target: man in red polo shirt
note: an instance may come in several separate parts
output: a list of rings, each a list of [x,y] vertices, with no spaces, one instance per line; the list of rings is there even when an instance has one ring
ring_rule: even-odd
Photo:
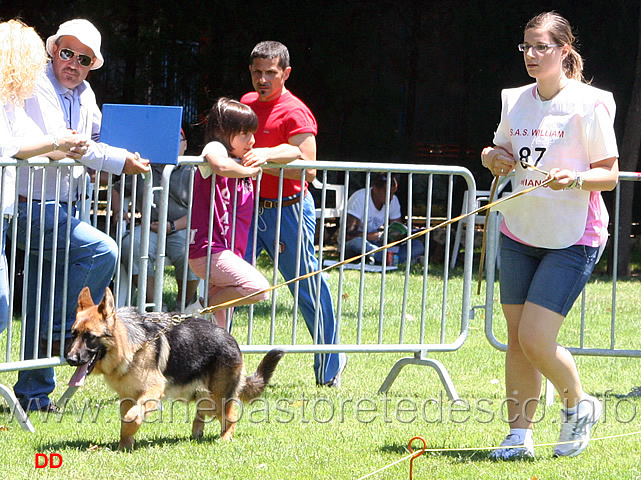
[[[250,106],[258,116],[259,127],[255,135],[255,148],[267,148],[267,159],[277,157],[282,145],[293,145],[298,146],[305,161],[316,161],[316,145],[317,123],[312,113],[306,105],[285,88],[285,83],[291,72],[289,52],[285,46],[278,42],[268,41],[259,43],[251,52],[249,69],[255,91],[245,94],[240,101]],[[278,207],[279,169],[264,169],[259,191],[260,201],[256,252],[248,249],[246,259],[251,262],[252,255],[258,256],[263,249],[274,259],[277,233],[279,240],[278,267],[286,281],[320,269],[313,244],[316,221],[314,200],[307,190],[307,182],[314,179],[316,170],[306,170],[305,181],[301,181],[301,169],[284,169],[280,232],[276,230]],[[317,344],[338,344],[339,340],[330,289],[324,276],[317,275],[288,286],[292,293],[298,288],[298,304],[311,335]],[[338,387],[347,359],[344,353],[316,354],[314,365],[317,384]],[[300,259],[297,263],[298,232],[301,215],[303,230]],[[253,239],[253,231],[248,238]]]

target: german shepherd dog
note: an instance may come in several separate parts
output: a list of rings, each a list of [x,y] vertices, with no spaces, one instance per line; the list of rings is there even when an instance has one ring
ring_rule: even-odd
[[[121,430],[119,446],[121,450],[133,448],[134,436],[147,414],[159,408],[160,399],[171,398],[197,402],[191,438],[202,438],[206,415],[214,416],[221,422],[221,438],[231,440],[237,419],[236,401],[248,402],[262,394],[284,352],[276,349],[268,352],[253,375],[245,377],[243,357],[236,340],[225,330],[204,319],[190,318],[171,326],[172,313],[139,313],[132,307],[115,310],[113,295],[108,287],[99,306],[94,304],[89,288],[85,287],[79,295],[76,319],[72,328],[72,345],[66,356],[67,363],[78,368],[70,384],[80,385],[89,372],[102,373],[108,383],[120,396]]]

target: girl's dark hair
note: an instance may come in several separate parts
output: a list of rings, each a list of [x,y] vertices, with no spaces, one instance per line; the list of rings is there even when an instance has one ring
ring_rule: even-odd
[[[211,109],[207,117],[206,123],[205,138],[206,142],[217,141],[223,144],[229,153],[231,151],[231,138],[236,135],[246,132],[254,133],[258,128],[258,120],[256,115],[250,107],[237,101],[224,97],[220,97],[216,102]]]
[[[549,12],[544,12],[532,18],[526,25],[524,30],[535,29],[543,29],[548,31],[552,37],[553,41],[561,45],[567,45],[571,48],[569,53],[563,62],[563,69],[565,74],[568,78],[580,81],[585,82],[583,75],[583,60],[577,49],[575,36],[569,23],[563,16],[553,11]]]

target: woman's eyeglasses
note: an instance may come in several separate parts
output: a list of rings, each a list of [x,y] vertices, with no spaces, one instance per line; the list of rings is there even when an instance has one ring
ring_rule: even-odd
[[[520,52],[527,52],[532,47],[536,52],[541,53],[545,53],[549,48],[554,47],[559,47],[562,45],[556,44],[533,44],[533,45],[526,43],[522,43],[517,45]]]
[[[77,60],[80,65],[84,67],[88,67],[92,64],[93,60],[90,56],[76,52],[68,48],[63,48],[59,50],[59,57],[64,61],[69,61],[75,56],[77,56]]]

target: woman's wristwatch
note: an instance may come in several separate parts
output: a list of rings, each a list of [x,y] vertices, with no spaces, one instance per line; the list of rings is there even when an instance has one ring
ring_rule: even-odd
[[[573,182],[564,188],[564,190],[581,189],[582,189],[583,182],[583,178],[581,174],[580,173],[575,171],[575,178]]]

